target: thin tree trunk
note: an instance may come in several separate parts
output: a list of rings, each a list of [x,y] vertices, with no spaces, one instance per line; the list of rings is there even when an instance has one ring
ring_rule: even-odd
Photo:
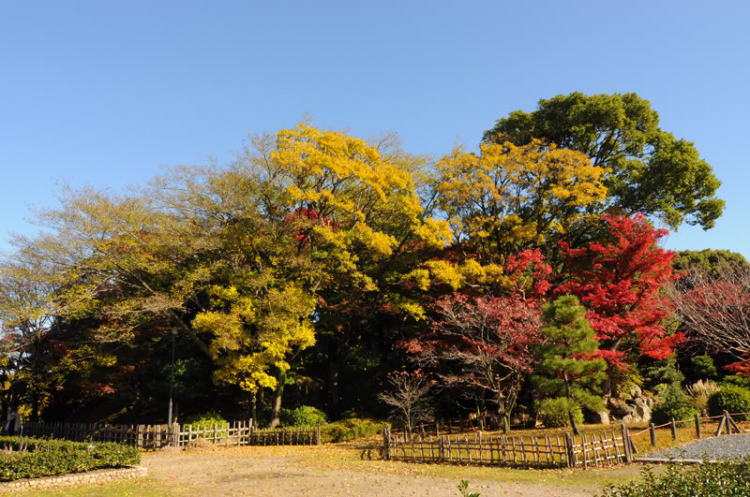
[[[286,373],[282,370],[277,379],[278,383],[274,393],[272,408],[271,419],[269,427],[274,429],[280,425],[280,413],[282,402]]]
[[[338,419],[340,412],[339,385],[339,375],[340,369],[339,352],[339,345],[337,340],[333,337],[329,349],[329,382],[328,386],[330,398],[330,413],[333,419]]]

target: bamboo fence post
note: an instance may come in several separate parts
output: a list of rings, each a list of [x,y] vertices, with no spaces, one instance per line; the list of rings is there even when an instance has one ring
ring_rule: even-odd
[[[715,434],[715,436],[719,436],[721,433],[724,427],[726,420],[726,416],[722,416],[721,421]]]
[[[480,464],[483,463],[483,449],[482,438],[482,434],[481,429],[478,433],[478,437],[479,455],[479,460]]]
[[[588,469],[588,461],[586,445],[587,445],[586,441],[586,437],[583,433],[581,436],[581,442],[583,459],[584,469]]]
[[[672,436],[673,441],[676,441],[677,439],[676,423],[673,417],[672,417],[670,421],[670,428]]]
[[[735,431],[735,433],[740,433],[741,431],[738,426],[729,413],[727,413],[727,425],[733,427]]]
[[[632,462],[632,456],[630,444],[628,438],[628,431],[624,422],[621,422],[621,433],[625,455],[626,460],[627,464]]]
[[[725,422],[726,430],[728,435],[732,434],[732,429],[729,416],[728,411],[725,410],[723,413],[726,423]]]
[[[655,427],[654,423],[650,423],[649,427],[650,435],[651,446],[656,448],[656,434]]]
[[[617,442],[617,439],[615,430],[613,428],[612,433],[612,440],[616,457],[616,463],[620,463],[621,456]]]
[[[702,439],[701,432],[700,418],[698,414],[695,414],[694,417],[695,427],[697,439]]]
[[[387,425],[385,425],[384,428],[383,432],[384,450],[384,457],[386,460],[390,460],[390,443],[389,430]]]
[[[628,441],[630,449],[631,458],[633,458],[633,455],[638,453],[637,447],[635,445],[630,434],[629,430],[627,430]]]

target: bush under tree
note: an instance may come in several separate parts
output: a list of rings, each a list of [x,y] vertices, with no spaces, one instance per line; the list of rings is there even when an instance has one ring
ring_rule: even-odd
[[[745,413],[750,412],[750,390],[731,384],[722,384],[720,390],[709,397],[708,402],[708,408],[709,414],[713,416],[723,414],[724,410],[730,413]],[[747,419],[747,415],[733,417],[739,421]]]
[[[578,404],[564,397],[545,399],[538,404],[537,411],[544,426],[549,428],[564,427],[571,427],[571,414],[577,425],[583,423],[583,414]]]

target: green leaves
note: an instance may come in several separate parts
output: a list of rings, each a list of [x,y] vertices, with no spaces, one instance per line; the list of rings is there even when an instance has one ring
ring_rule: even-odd
[[[576,92],[540,100],[536,110],[530,113],[516,111],[497,121],[496,125],[484,135],[485,142],[501,142],[507,139],[521,146],[536,138],[545,139],[560,146],[582,152],[590,156],[594,165],[604,167],[609,171],[603,182],[608,190],[608,201],[601,207],[631,214],[637,212],[657,217],[676,230],[684,222],[708,229],[714,226],[715,220],[723,213],[724,201],[714,197],[721,182],[714,176],[711,165],[701,158],[693,143],[658,128],[659,117],[648,101],[633,93],[586,95]]]
[[[543,342],[535,348],[539,359],[535,381],[539,389],[544,395],[554,397],[564,397],[592,411],[600,410],[603,402],[598,395],[600,383],[604,382],[606,365],[605,360],[594,357],[599,345],[594,336],[594,332],[585,317],[586,310],[574,295],[564,295],[544,307],[542,317],[545,324],[541,330]]]

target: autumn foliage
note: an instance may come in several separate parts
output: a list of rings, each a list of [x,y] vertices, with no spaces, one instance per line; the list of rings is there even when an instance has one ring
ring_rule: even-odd
[[[673,253],[658,247],[659,240],[667,235],[667,231],[653,228],[644,217],[605,216],[606,235],[599,241],[595,241],[579,248],[573,248],[566,242],[561,243],[567,274],[561,275],[562,283],[555,288],[554,293],[558,295],[567,293],[577,296],[587,309],[587,317],[600,343],[599,355],[613,365],[620,366],[633,361],[640,353],[659,360],[668,357],[674,348],[683,338],[681,334],[669,335],[663,323],[664,319],[669,316],[668,301],[660,291],[673,278],[672,261]]]
[[[659,361],[671,355],[684,336],[664,326],[672,308],[662,289],[673,281],[672,254],[658,245],[668,232],[654,228],[646,217],[619,215],[610,191],[610,168],[581,152],[538,137],[523,143],[497,136],[472,152],[460,147],[436,161],[404,152],[392,138],[371,142],[304,122],[271,135],[254,136],[248,149],[227,167],[175,168],[141,192],[120,196],[89,189],[65,192],[60,209],[42,212],[40,221],[50,232],[14,241],[18,251],[0,265],[0,322],[4,328],[2,378],[10,385],[8,406],[27,403],[35,413],[97,410],[97,402],[111,401],[111,412],[150,413],[167,390],[166,379],[174,374],[176,395],[192,410],[200,409],[206,396],[243,399],[230,408],[244,412],[264,403],[276,421],[285,396],[326,408],[331,417],[370,402],[368,409],[378,412],[377,398],[396,408],[411,426],[437,407],[426,401],[440,397],[468,409],[494,413],[506,429],[541,363],[539,355],[553,335],[543,333],[542,310],[552,302],[575,301],[577,327],[594,332],[598,347],[587,346],[593,357],[564,357],[573,362],[606,360],[608,372],[634,367],[641,357]],[[177,365],[166,368],[174,342]],[[583,403],[581,394],[568,400]]]

